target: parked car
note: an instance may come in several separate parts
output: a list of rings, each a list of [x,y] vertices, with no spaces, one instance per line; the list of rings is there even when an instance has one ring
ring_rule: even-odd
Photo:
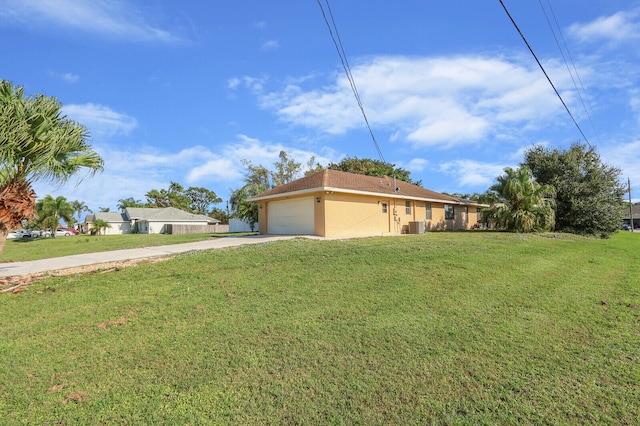
[[[58,229],[57,231],[56,229],[55,235],[56,237],[61,236],[71,236],[76,235],[76,234],[75,230],[63,229]]]
[[[18,238],[29,238],[33,237],[31,231],[27,230],[15,230],[11,232],[7,235],[7,239]]]

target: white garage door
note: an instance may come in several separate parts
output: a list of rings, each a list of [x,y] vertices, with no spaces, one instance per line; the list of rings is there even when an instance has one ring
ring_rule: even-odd
[[[268,205],[268,233],[274,235],[314,235],[314,210],[313,197],[304,197],[295,199],[271,202]]]

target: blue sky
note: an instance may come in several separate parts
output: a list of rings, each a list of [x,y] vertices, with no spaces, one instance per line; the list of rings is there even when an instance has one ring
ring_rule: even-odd
[[[242,186],[243,159],[270,167],[283,149],[304,165],[312,155],[323,165],[349,156],[379,158],[344,72],[317,0],[260,1],[0,0],[0,78],[25,87],[27,93],[55,96],[64,104],[64,114],[90,128],[92,144],[105,160],[105,171],[91,178],[73,179],[63,187],[35,184],[39,197],[51,194],[84,201],[93,211],[105,206],[115,210],[119,199],[133,197],[144,201],[147,190],[166,188],[170,182],[209,188],[226,201],[231,190]],[[367,117],[385,160],[406,169],[427,188],[443,192],[484,192],[505,167],[519,165],[525,150],[535,144],[566,149],[574,141],[586,142],[559,100],[501,6],[499,2],[406,0],[401,2],[353,0],[329,3]],[[624,182],[631,177],[634,201],[640,200],[640,0],[550,0],[528,1],[503,0],[592,146],[596,147],[605,162],[621,169]]]

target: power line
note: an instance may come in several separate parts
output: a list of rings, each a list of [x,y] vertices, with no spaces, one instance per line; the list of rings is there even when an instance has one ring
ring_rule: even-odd
[[[571,62],[571,67],[569,65],[565,56],[562,48],[554,30],[553,26],[550,21],[544,6],[541,0],[539,2],[551,31],[555,40],[568,72],[571,77],[573,83],[592,128],[597,137],[598,133],[592,120],[588,106],[589,101],[587,93],[581,80],[576,66],[563,34],[558,23],[555,13],[551,4],[550,0],[546,0],[551,14],[554,20],[555,26],[562,40],[564,47]],[[580,84],[580,89],[578,86],[574,77],[574,72],[577,79]],[[586,103],[583,97],[582,92],[587,99]],[[573,73],[571,69],[573,67]]]
[[[368,120],[353,77],[348,62],[346,54],[342,45],[336,24],[328,0],[325,1],[331,20],[331,25],[329,22],[322,4],[320,0],[318,0],[318,4],[322,12],[323,17],[327,26],[346,74],[355,97],[375,146],[377,152],[382,162],[386,162],[380,149]],[[334,30],[336,35],[334,37]]]
[[[587,144],[590,148],[591,146],[586,136],[575,119],[573,115],[564,101],[546,71],[535,53],[522,32],[502,0],[499,0],[501,4],[507,15],[518,32],[539,66],[545,76],[568,113],[577,128]]]

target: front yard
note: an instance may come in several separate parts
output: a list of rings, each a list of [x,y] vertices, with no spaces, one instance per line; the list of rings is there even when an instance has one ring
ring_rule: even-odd
[[[608,424],[640,424],[640,262],[638,234],[619,233],[608,241],[561,235],[536,236],[485,232],[465,232],[336,241],[297,240],[185,255],[169,261],[132,267],[109,273],[51,278],[37,282],[21,294],[0,294],[0,360],[0,416],[6,424]]]

